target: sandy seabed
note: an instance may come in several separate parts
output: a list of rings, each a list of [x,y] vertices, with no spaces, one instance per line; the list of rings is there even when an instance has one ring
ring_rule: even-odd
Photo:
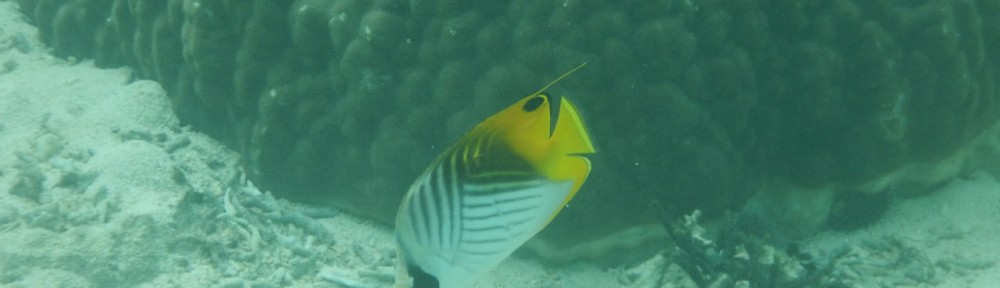
[[[155,82],[133,79],[129,69],[98,69],[90,62],[54,58],[38,40],[37,32],[9,1],[0,1],[0,262],[0,287],[388,287],[393,279],[395,256],[391,227],[328,208],[289,203],[256,189],[239,168],[239,156],[219,143],[180,124],[162,88]],[[824,232],[803,243],[804,249],[814,254],[858,258],[854,261],[837,261],[841,271],[857,279],[855,287],[990,287],[1000,282],[1000,184],[985,172],[968,179],[954,181],[935,193],[897,201],[879,222],[854,232]],[[511,257],[479,282],[476,287],[692,287],[661,254],[646,261],[617,268],[582,262],[551,267],[525,257]]]

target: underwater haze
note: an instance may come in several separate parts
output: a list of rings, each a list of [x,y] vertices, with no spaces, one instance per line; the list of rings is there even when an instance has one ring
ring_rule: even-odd
[[[839,0],[810,3],[769,0],[552,1],[344,0],[250,1],[0,0],[0,273],[1,287],[404,287],[417,266],[435,262],[421,254],[427,235],[448,233],[443,214],[472,213],[443,206],[483,196],[470,187],[453,193],[437,175],[468,176],[440,164],[482,135],[507,141],[490,167],[483,175],[537,172],[537,178],[468,183],[493,192],[538,180],[556,183],[528,191],[546,206],[521,223],[517,208],[464,224],[533,223],[526,236],[504,243],[514,254],[496,256],[499,265],[457,277],[475,287],[987,287],[1000,282],[1000,127],[1000,2],[989,0],[871,1]],[[545,132],[539,140],[511,127],[530,122],[529,112],[543,112],[545,123],[522,126]],[[493,141],[478,143],[474,155],[497,153]],[[445,192],[411,192],[415,205],[399,209],[411,187]],[[403,229],[406,240],[395,234],[395,223],[413,224]],[[495,197],[492,208],[519,202]],[[567,155],[574,162],[545,162]]]

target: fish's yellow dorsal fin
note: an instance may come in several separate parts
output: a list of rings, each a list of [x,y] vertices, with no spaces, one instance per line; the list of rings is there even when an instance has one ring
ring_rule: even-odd
[[[583,62],[583,63],[568,71],[558,77],[537,91],[531,94],[532,95],[536,95],[540,94],[558,82],[572,74],[583,67],[587,64],[587,62]]]

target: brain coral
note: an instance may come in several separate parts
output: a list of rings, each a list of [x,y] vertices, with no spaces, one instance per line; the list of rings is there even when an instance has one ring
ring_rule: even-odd
[[[711,214],[740,207],[766,179],[782,179],[806,188],[832,184],[859,185],[913,162],[933,162],[952,154],[997,121],[1000,91],[996,84],[1000,63],[1000,33],[1000,3],[990,0],[927,1],[841,0],[810,2],[766,0],[706,1],[452,1],[442,0],[382,1],[342,0],[255,1],[139,0],[64,1],[20,0],[22,9],[36,21],[45,39],[58,55],[92,58],[105,67],[131,65],[139,77],[158,80],[166,87],[182,120],[230,144],[245,156],[245,166],[260,185],[286,198],[330,203],[383,220],[390,220],[408,185],[438,152],[481,119],[583,61],[591,64],[555,89],[574,99],[585,113],[599,150],[590,182],[545,236],[556,240],[585,239],[638,223],[654,221],[645,205],[655,199],[679,214],[698,208]]]

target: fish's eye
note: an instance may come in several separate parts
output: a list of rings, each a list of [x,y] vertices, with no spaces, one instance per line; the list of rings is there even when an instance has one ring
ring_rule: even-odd
[[[535,110],[541,106],[545,101],[546,96],[547,95],[541,94],[534,97],[526,102],[523,107],[523,110],[527,112],[531,112]]]

